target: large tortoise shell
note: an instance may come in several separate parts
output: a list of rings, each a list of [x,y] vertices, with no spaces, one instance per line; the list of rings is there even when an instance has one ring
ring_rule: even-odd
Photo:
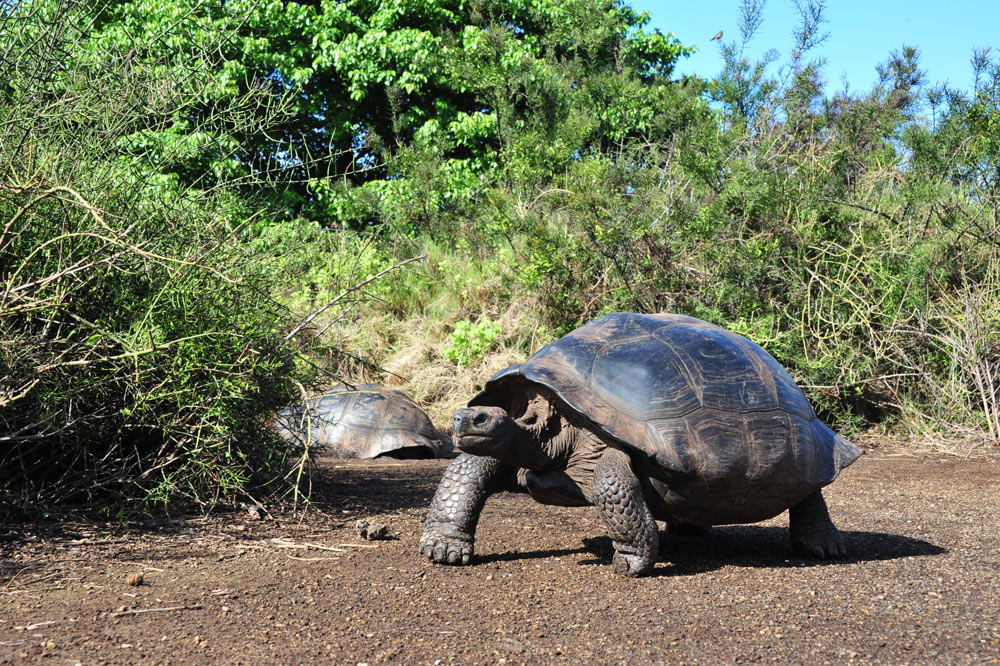
[[[296,438],[303,441],[310,437],[313,444],[327,446],[334,456],[342,458],[375,458],[381,456],[408,458],[427,458],[444,457],[452,452],[451,441],[435,428],[426,413],[405,393],[372,384],[347,385],[341,384],[308,401],[308,411],[297,405],[278,412],[277,425],[283,436]]]
[[[700,518],[690,514],[689,519],[715,523],[757,521],[765,513],[773,515],[834,480],[841,469],[855,460],[862,451],[830,430],[816,416],[804,394],[784,368],[759,346],[740,335],[686,315],[617,313],[594,320],[550,344],[523,363],[506,368],[493,376],[469,405],[496,405],[510,409],[512,395],[523,394],[528,383],[546,387],[599,435],[647,459],[651,476],[668,483],[671,493],[698,494]],[[732,506],[742,493],[746,511]],[[674,497],[678,506],[687,503]]]

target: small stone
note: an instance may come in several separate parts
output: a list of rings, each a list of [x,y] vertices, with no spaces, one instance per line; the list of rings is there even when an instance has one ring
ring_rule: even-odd
[[[368,540],[379,540],[387,538],[388,529],[386,525],[381,523],[362,519],[355,522],[355,528],[361,538]]]
[[[133,586],[137,586],[142,585],[144,581],[144,576],[140,573],[135,573],[128,575],[126,581],[128,585]]]

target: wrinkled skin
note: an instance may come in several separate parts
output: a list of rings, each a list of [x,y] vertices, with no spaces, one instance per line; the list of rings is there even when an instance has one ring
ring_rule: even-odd
[[[657,560],[659,541],[656,519],[675,524],[672,516],[663,513],[655,491],[629,454],[605,442],[591,431],[558,414],[550,398],[540,393],[530,396],[524,414],[515,419],[502,408],[493,406],[459,409],[453,423],[456,446],[463,452],[447,469],[431,503],[420,545],[420,552],[434,562],[457,565],[469,564],[474,554],[475,531],[480,513],[489,495],[503,490],[530,493],[538,502],[567,506],[595,505],[615,548],[614,572],[628,576],[639,576],[649,573]],[[790,537],[794,550],[807,557],[836,558],[846,554],[842,537],[831,521],[821,493],[817,491],[790,509]],[[677,532],[696,531],[705,527],[677,524]]]

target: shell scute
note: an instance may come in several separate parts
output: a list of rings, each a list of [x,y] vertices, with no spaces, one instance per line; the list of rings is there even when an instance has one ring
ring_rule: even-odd
[[[746,475],[753,479],[765,477],[774,469],[785,463],[788,457],[795,454],[794,448],[790,445],[793,435],[793,429],[788,412],[777,411],[757,414],[751,418],[744,414],[744,425],[748,438]]]

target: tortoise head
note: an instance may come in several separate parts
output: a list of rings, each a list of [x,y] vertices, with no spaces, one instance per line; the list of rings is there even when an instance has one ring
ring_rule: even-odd
[[[478,406],[456,410],[453,419],[453,434],[457,449],[473,455],[503,458],[508,453],[511,440],[516,428],[514,421],[503,408],[491,406]]]
[[[530,469],[547,469],[560,464],[565,452],[561,451],[553,440],[559,420],[548,398],[536,392],[520,396],[524,401],[516,401],[512,409],[514,414],[498,406],[474,406],[457,410],[453,422],[453,434],[458,449],[472,455],[492,457],[512,466]]]

